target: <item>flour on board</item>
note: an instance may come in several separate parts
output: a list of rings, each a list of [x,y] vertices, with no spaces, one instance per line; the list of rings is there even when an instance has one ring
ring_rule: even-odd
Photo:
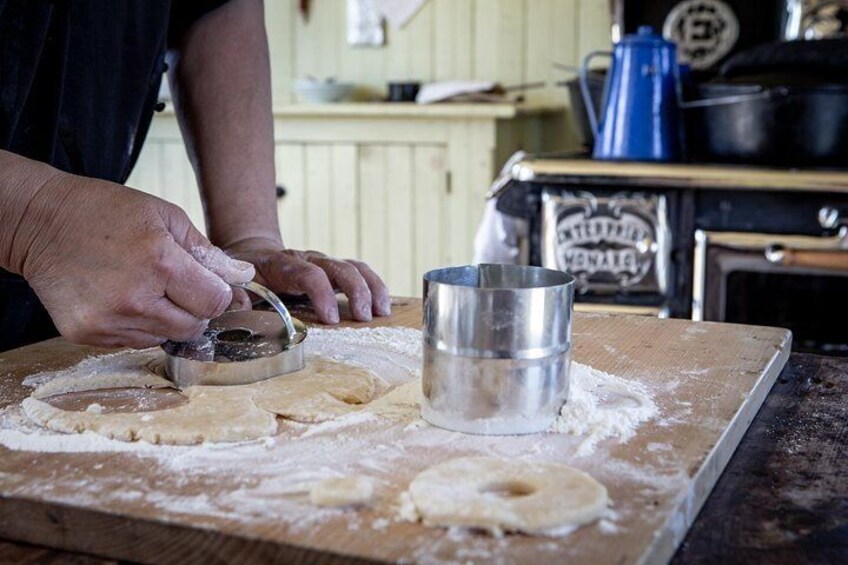
[[[622,480],[648,492],[675,488],[685,480],[685,469],[677,469],[671,451],[667,464],[618,461],[609,448],[632,437],[642,423],[658,414],[651,391],[636,382],[599,371],[576,362],[572,364],[570,400],[551,432],[526,436],[472,436],[431,427],[419,418],[415,394],[421,374],[421,332],[413,329],[313,329],[306,343],[308,355],[325,357],[368,367],[388,384],[389,392],[362,410],[318,425],[280,420],[277,436],[246,442],[189,446],[157,446],[142,442],[116,442],[91,433],[58,434],[29,423],[16,404],[0,411],[0,445],[19,451],[58,453],[91,453],[90,468],[103,463],[112,465],[113,453],[169,480],[157,483],[158,492],[150,491],[151,480],[143,476],[74,473],[52,478],[50,493],[21,490],[19,494],[46,497],[55,502],[108,508],[128,497],[156,507],[160,512],[222,518],[257,524],[286,524],[290,531],[308,531],[314,524],[343,518],[356,528],[391,529],[398,520],[397,499],[415,475],[434,462],[451,457],[476,455],[534,460],[568,461],[607,484]],[[315,508],[307,499],[310,486],[322,480],[346,476],[372,476],[382,485],[375,507],[367,513]],[[181,486],[214,479],[220,491],[202,499],[182,496]],[[125,355],[114,354],[81,362],[88,368],[98,372],[126,366]],[[471,537],[468,545],[484,553],[505,542]],[[43,373],[26,379],[29,386],[40,385],[56,377],[56,373]],[[597,526],[604,534],[615,532],[615,518]],[[645,512],[642,507],[616,508],[624,516]]]

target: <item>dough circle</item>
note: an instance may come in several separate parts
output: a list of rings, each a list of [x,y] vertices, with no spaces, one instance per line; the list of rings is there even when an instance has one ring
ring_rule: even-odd
[[[483,457],[468,457],[449,460],[424,470],[410,483],[409,492],[419,514],[427,525],[481,528],[497,533],[504,531],[516,531],[532,534],[550,534],[589,523],[600,517],[606,510],[608,500],[607,489],[588,474],[564,464]]]
[[[374,481],[368,477],[356,476],[334,478],[326,479],[314,484],[310,490],[310,500],[313,505],[325,507],[335,507],[356,506],[368,504],[374,496]]]
[[[74,411],[57,408],[46,401],[51,396],[65,393],[126,387],[151,388],[173,387],[173,383],[151,372],[151,355],[149,351],[127,353],[109,361],[118,365],[115,369],[91,370],[96,366],[91,358],[37,387],[22,404],[25,415],[34,422],[55,431],[71,433],[90,431],[109,438],[127,441],[141,440],[161,444],[194,444],[206,442],[222,442],[245,441],[273,435],[277,429],[276,417],[280,416],[300,422],[323,422],[360,409],[374,397],[379,379],[369,370],[345,363],[319,358],[308,360],[305,368],[298,372],[247,385],[221,386],[191,386],[182,391],[189,401],[181,406],[155,411],[98,413],[91,411]]]

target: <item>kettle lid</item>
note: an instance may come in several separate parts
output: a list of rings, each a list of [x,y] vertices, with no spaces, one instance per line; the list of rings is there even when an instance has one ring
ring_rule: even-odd
[[[643,25],[638,27],[637,33],[624,36],[618,44],[623,45],[637,47],[653,47],[651,48],[674,46],[674,44],[666,39],[661,35],[655,32],[653,26]]]

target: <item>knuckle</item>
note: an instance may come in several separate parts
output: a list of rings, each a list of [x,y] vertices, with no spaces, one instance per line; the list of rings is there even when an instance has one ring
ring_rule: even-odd
[[[146,200],[150,210],[172,220],[179,220],[183,216],[187,216],[183,209],[168,201],[157,198],[153,198]]]
[[[147,306],[142,298],[132,293],[127,293],[119,298],[113,308],[113,312],[121,316],[132,317],[143,316],[147,310]]]
[[[346,259],[343,261],[351,265],[358,270],[368,266],[367,265],[361,261],[354,259]]]
[[[326,276],[324,270],[319,266],[313,263],[303,262],[297,266],[297,271],[299,271],[299,276],[302,278],[318,278]]]
[[[360,277],[359,271],[356,268],[356,267],[349,263],[344,261],[335,261],[333,264],[334,268],[338,269],[340,275],[346,278],[350,278],[356,280]]]
[[[303,284],[316,290],[323,286],[329,285],[329,280],[324,270],[314,264],[303,268],[303,273],[301,277]]]
[[[172,256],[174,240],[172,235],[164,231],[157,231],[146,236],[138,243],[139,253],[142,260],[152,267],[157,274],[169,275],[173,273],[173,265]]]

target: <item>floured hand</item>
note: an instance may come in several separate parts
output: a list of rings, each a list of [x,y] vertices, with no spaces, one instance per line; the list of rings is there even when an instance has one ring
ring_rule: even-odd
[[[255,273],[251,265],[227,257],[194,228],[185,213],[177,207],[157,198],[113,183],[58,173],[33,199],[21,223],[12,253],[14,262],[42,301],[60,332],[71,341],[90,345],[148,347],[169,339],[184,341],[200,337],[209,320],[223,313],[234,297],[230,284],[250,280]]]
[[[255,265],[258,273],[258,281],[278,293],[294,295],[308,295],[322,323],[335,324],[339,322],[339,311],[334,289],[337,288],[347,296],[353,317],[359,321],[370,321],[373,315],[386,316],[391,313],[391,303],[387,287],[377,274],[366,264],[358,261],[334,259],[316,251],[298,251],[286,249],[277,241],[260,238],[244,239],[226,248],[226,252],[232,256]]]

